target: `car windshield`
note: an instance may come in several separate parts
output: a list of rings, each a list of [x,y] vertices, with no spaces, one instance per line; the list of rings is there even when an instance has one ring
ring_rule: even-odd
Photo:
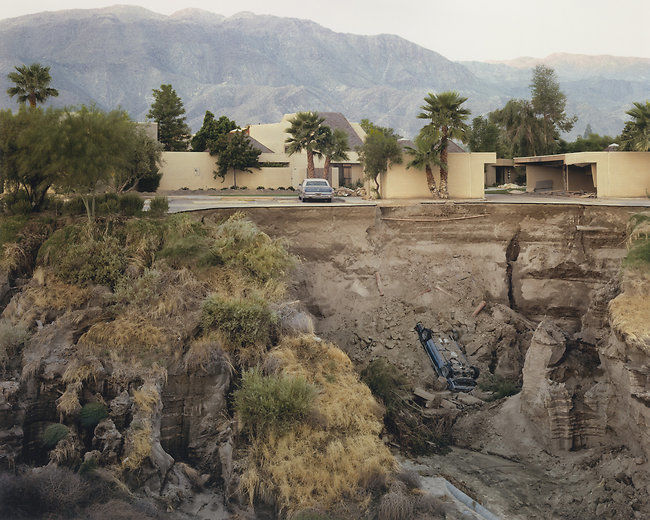
[[[324,180],[319,180],[313,181],[309,180],[311,181],[307,181],[306,185],[309,186],[329,186],[328,181]]]

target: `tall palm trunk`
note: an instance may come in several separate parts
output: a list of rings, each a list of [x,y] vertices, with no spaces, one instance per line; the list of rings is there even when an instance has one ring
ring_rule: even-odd
[[[314,155],[312,151],[308,150],[307,153],[307,177],[310,178],[314,178],[315,176],[314,159]]]
[[[439,196],[434,175],[431,166],[428,164],[426,164],[425,167],[427,183],[429,189],[431,193],[434,198],[438,198]]]
[[[325,156],[323,172],[323,178],[327,179],[329,182],[330,178],[330,171],[331,157],[329,156]]]
[[[448,191],[448,145],[447,128],[443,126],[442,133],[441,143],[440,166],[440,197],[446,200],[449,196]]]
[[[36,96],[34,93],[30,93],[28,97],[29,103],[31,108],[35,108],[36,106]]]

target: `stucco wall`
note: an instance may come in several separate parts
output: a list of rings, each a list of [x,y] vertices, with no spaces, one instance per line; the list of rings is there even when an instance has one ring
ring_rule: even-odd
[[[564,155],[564,161],[568,165],[591,166],[591,177],[599,198],[625,198],[646,197],[650,192],[650,152],[578,152]],[[553,189],[564,190],[561,168],[554,168],[531,164],[526,165],[527,191],[533,191],[536,181],[547,179],[553,180]],[[569,190],[580,189],[587,186],[588,175],[584,177],[584,184],[569,181]],[[563,156],[557,156],[560,160]]]
[[[484,197],[484,164],[496,162],[496,153],[486,152],[488,153],[459,153],[449,154],[449,164],[448,189],[450,197],[462,199]],[[408,169],[404,164],[391,166],[387,173],[380,176],[380,191],[382,198],[431,198],[427,184],[425,171],[412,168]],[[434,168],[433,172],[437,184],[440,180],[439,168]]]
[[[609,198],[647,197],[650,192],[650,152],[603,152],[607,157],[600,160],[597,165],[598,177],[598,197]]]
[[[563,190],[564,188],[562,167],[552,167],[529,164],[526,167],[526,191],[533,192],[538,181],[551,180],[553,183],[552,190]]]
[[[223,183],[220,178],[215,179],[213,173],[217,168],[216,159],[207,152],[163,152],[163,164],[161,168],[162,177],[158,191],[171,191],[186,188],[193,190],[219,189],[232,186],[234,182],[234,177],[232,172],[227,173]],[[272,168],[266,167],[251,173],[243,172],[236,172],[237,186],[246,186],[253,189],[260,185],[269,188],[287,187],[292,185],[292,171],[290,167]],[[282,161],[274,154],[261,154],[260,161]]]

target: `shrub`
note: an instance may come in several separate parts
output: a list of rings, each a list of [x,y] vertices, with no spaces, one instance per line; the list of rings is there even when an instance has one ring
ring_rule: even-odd
[[[3,514],[3,518],[58,518],[63,515],[74,517],[78,509],[86,505],[92,495],[90,485],[78,475],[68,469],[52,465],[41,468],[33,469],[24,474],[18,475],[0,474],[0,510]]]
[[[162,175],[163,174],[157,173],[156,174],[146,175],[141,177],[138,181],[136,185],[136,190],[139,192],[147,192],[151,193],[156,192],[159,186]]]
[[[280,186],[276,189],[279,190],[284,190],[286,189],[282,186]]]
[[[151,200],[150,205],[150,214],[157,216],[161,216],[167,213],[169,207],[168,198],[164,196],[156,196]]]
[[[259,186],[255,189],[259,190],[263,190],[266,188],[263,186]]]
[[[67,437],[69,433],[69,429],[65,425],[58,423],[53,423],[46,427],[42,434],[41,439],[43,445],[46,449],[50,449],[54,448],[59,441]]]
[[[17,191],[12,191],[5,194],[2,200],[5,210],[12,215],[29,215],[32,211],[32,206],[26,193],[22,190],[15,190]]]
[[[632,246],[628,252],[623,264],[630,267],[650,267],[650,240],[637,240]]]
[[[403,374],[393,365],[382,358],[378,358],[370,363],[361,373],[362,380],[368,385],[374,395],[380,398],[388,408],[399,400],[398,397],[407,387],[407,381]]]
[[[521,390],[521,386],[517,381],[489,373],[482,376],[478,385],[479,389],[488,392],[492,392],[491,400],[498,400],[516,394]]]
[[[209,264],[211,255],[210,248],[213,242],[209,236],[207,228],[197,221],[186,215],[178,214],[166,218],[166,226],[163,246],[158,255],[161,258],[167,259],[173,267],[177,268],[183,266],[192,267]]]
[[[223,265],[233,268],[241,268],[262,282],[283,277],[294,264],[294,259],[288,252],[281,241],[273,240],[266,234],[259,230],[256,225],[240,213],[237,213],[218,226],[214,243],[210,250],[212,265]]]
[[[29,333],[25,327],[18,325],[14,325],[10,322],[6,320],[0,320],[0,367],[4,366],[11,356],[15,355],[28,339]]]
[[[286,189],[289,191],[295,191],[295,188],[292,186],[288,186]]]
[[[240,185],[239,190],[246,190],[249,188],[246,186],[241,186]]]
[[[75,196],[63,203],[61,211],[65,215],[73,216],[80,215],[84,215],[86,212],[85,206],[81,197]]]
[[[82,407],[79,413],[80,424],[85,428],[94,428],[102,420],[108,416],[108,412],[107,408],[103,403],[97,402],[93,402],[87,404]]]
[[[203,302],[201,325],[205,331],[218,330],[229,345],[235,348],[240,348],[249,345],[265,345],[269,342],[272,328],[276,322],[276,317],[264,300],[256,298],[246,299],[226,299],[216,295],[212,295]]]
[[[391,491],[383,496],[380,501],[378,510],[377,519],[380,520],[411,520],[414,516],[413,500],[410,497],[397,491]]]
[[[234,393],[234,406],[245,429],[254,434],[271,431],[280,432],[285,431],[292,423],[304,420],[310,412],[316,395],[316,389],[303,378],[284,375],[275,375],[265,376],[257,369],[245,371],[242,377],[241,387]]]
[[[421,488],[422,486],[420,475],[416,472],[412,470],[405,470],[398,472],[395,476],[397,479],[405,484],[408,490],[412,490]]]
[[[394,366],[380,358],[371,362],[362,373],[362,379],[369,387],[375,396],[381,399],[386,407],[384,422],[386,429],[392,434],[403,449],[414,455],[420,455],[443,452],[447,450],[448,438],[448,430],[451,425],[440,420],[427,417],[420,413],[418,405],[411,400],[411,388],[403,374]]]
[[[125,193],[119,196],[119,207],[121,213],[127,216],[133,216],[138,215],[142,211],[144,203],[143,199],[136,193]]]
[[[112,288],[123,273],[126,266],[126,253],[123,247],[115,237],[106,233],[97,237],[93,236],[96,230],[77,226],[67,226],[53,234],[43,245],[38,255],[40,260],[46,265],[51,266],[57,276],[67,282],[80,285],[91,283],[106,285]]]

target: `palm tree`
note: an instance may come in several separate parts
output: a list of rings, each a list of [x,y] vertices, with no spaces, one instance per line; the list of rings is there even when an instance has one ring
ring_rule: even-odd
[[[650,101],[646,101],[646,103],[636,102],[633,103],[634,107],[625,113],[633,119],[626,122],[622,137],[626,148],[635,151],[650,151]]]
[[[50,87],[51,78],[50,73],[50,67],[43,67],[38,63],[34,63],[28,66],[26,65],[15,67],[16,72],[12,72],[8,74],[9,80],[13,82],[16,86],[8,88],[7,93],[10,97],[17,96],[20,103],[24,103],[28,101],[31,107],[35,107],[37,103],[44,103],[50,97],[57,97],[60,93],[55,89]]]
[[[448,198],[447,180],[448,176],[448,145],[449,139],[458,139],[465,142],[468,127],[465,122],[470,115],[470,111],[460,106],[468,99],[453,91],[438,94],[430,93],[424,98],[426,104],[420,107],[422,111],[417,117],[421,119],[427,119],[431,121],[430,125],[440,133],[440,198]]]
[[[342,129],[336,129],[332,132],[326,132],[326,136],[321,147],[321,153],[325,156],[324,167],[324,178],[329,179],[330,171],[330,165],[332,161],[344,161],[349,159],[347,152],[350,150],[348,142],[348,135]]]
[[[528,100],[512,99],[507,102],[503,109],[493,112],[491,117],[503,130],[513,155],[528,156],[534,156],[545,148],[541,138],[544,133],[542,127],[543,121],[535,115],[532,103]]]
[[[286,140],[286,150],[289,155],[306,151],[307,155],[307,160],[308,178],[315,178],[314,157],[322,157],[321,148],[327,132],[328,127],[322,126],[324,119],[315,112],[298,112],[294,118],[289,120],[290,126],[286,131],[291,135]]]
[[[439,145],[440,143],[440,137],[438,131],[427,124],[421,131],[414,141],[415,147],[406,147],[405,152],[412,157],[411,161],[406,165],[407,169],[412,168],[420,169],[424,168],[426,173],[427,184],[431,193],[434,198],[440,197],[436,184],[432,169],[432,165],[441,166]]]

